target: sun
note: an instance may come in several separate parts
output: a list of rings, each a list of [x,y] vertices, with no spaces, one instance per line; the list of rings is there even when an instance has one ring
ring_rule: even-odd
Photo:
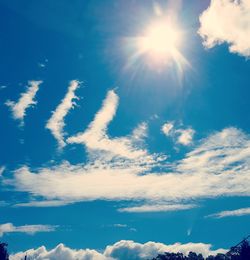
[[[138,37],[137,44],[138,51],[147,55],[153,56],[160,59],[173,58],[175,57],[181,42],[181,31],[174,27],[174,26],[163,21],[155,22],[151,24],[147,27],[143,36]]]
[[[149,68],[150,70],[158,72],[164,72],[166,68],[174,68],[180,78],[182,77],[185,66],[190,66],[188,62],[182,53],[182,49],[185,35],[181,28],[178,25],[177,20],[170,16],[161,16],[147,24],[142,28],[140,33],[133,37],[127,38],[128,45],[133,47],[129,49],[133,50],[129,56],[125,68],[128,68],[134,70]]]

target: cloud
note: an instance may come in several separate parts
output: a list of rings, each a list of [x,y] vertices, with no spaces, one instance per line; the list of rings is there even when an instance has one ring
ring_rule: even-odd
[[[169,122],[167,123],[165,123],[162,127],[162,132],[167,136],[169,136],[171,131],[172,130],[174,126],[173,123]]]
[[[73,203],[71,202],[56,200],[46,200],[44,201],[32,201],[24,203],[18,203],[13,206],[15,207],[56,207],[63,206]]]
[[[118,224],[120,223],[112,225],[115,227],[122,228],[127,228],[129,226],[126,224]]]
[[[5,166],[0,166],[0,178],[5,170]]]
[[[36,249],[30,249],[24,252],[19,252],[15,254],[10,255],[10,260],[18,260],[23,259],[27,255],[28,259],[33,260],[59,260],[57,259],[64,260],[112,260],[112,257],[111,259],[104,256],[100,253],[95,250],[85,249],[76,250],[67,247],[62,244],[58,244],[55,248],[51,250],[47,250],[45,246],[42,246]]]
[[[250,35],[250,4],[249,0],[234,1],[230,0],[211,0],[210,6],[201,14],[200,19],[200,27],[198,32],[203,39],[203,45],[207,48],[211,48],[215,46],[226,42],[229,46],[229,51],[246,57],[250,57],[250,38],[247,36]]]
[[[191,243],[183,244],[177,243],[170,245],[166,245],[162,243],[150,242],[152,241],[143,244],[128,240],[122,240],[112,245],[108,245],[103,252],[99,252],[95,250],[87,249],[80,249],[78,250],[69,248],[62,244],[60,244],[53,249],[48,250],[43,246],[36,249],[31,249],[24,252],[19,252],[15,254],[10,255],[10,260],[18,260],[24,258],[26,254],[29,259],[44,260],[50,259],[51,260],[58,260],[56,259],[65,260],[124,260],[151,259],[156,256],[160,253],[169,252],[173,252],[175,253],[180,252],[187,256],[190,251],[203,254],[203,256],[214,255],[218,253],[224,253],[227,251],[225,249],[211,250],[212,244],[196,243]]]
[[[112,90],[110,90],[107,95],[104,101],[100,110],[98,111],[93,120],[85,131],[67,139],[67,142],[73,144],[75,143],[80,144],[84,144],[91,155],[95,156],[96,153],[103,153],[103,159],[108,158],[120,157],[128,159],[136,159],[140,158],[148,159],[146,150],[142,149],[138,149],[135,144],[136,143],[146,136],[146,132],[147,128],[145,123],[140,124],[138,128],[134,129],[132,135],[125,137],[114,138],[110,138],[107,133],[107,129],[108,125],[113,119],[116,113],[117,108],[119,101],[117,94]]]
[[[248,208],[242,208],[234,210],[223,211],[213,214],[207,216],[205,217],[219,218],[230,217],[239,216],[250,215],[250,207]]]
[[[143,122],[126,137],[110,138],[107,133],[108,125],[115,115],[118,104],[118,97],[114,91],[109,91],[100,110],[88,127],[86,131],[68,139],[69,142],[84,144],[88,152],[88,157],[85,163],[73,164],[66,161],[49,167],[41,167],[37,169],[32,169],[25,165],[13,171],[13,177],[2,178],[3,185],[9,185],[18,191],[30,193],[32,200],[18,206],[58,206],[81,201],[103,199],[116,201],[121,200],[126,200],[143,203],[144,207],[150,205],[159,205],[166,210],[178,206],[175,210],[184,208],[202,198],[214,198],[220,196],[250,196],[250,137],[238,128],[226,128],[221,131],[214,133],[194,144],[193,149],[176,162],[167,162],[167,155],[156,153],[152,154],[147,150],[142,148],[147,131],[147,125]],[[152,212],[157,208],[151,207]],[[42,198],[44,202],[39,202]]]
[[[144,205],[131,207],[121,208],[118,210],[121,212],[137,213],[152,212],[164,212],[171,211],[184,210],[191,209],[197,207],[197,205],[191,204],[170,204],[166,205],[162,204],[146,204]]]
[[[0,237],[4,235],[6,233],[21,233],[34,234],[38,232],[50,232],[55,231],[55,230],[57,226],[45,225],[29,225],[19,226],[15,226],[11,223],[6,223],[4,224],[0,224]]]
[[[79,82],[76,80],[72,80],[74,81],[71,81],[67,92],[65,96],[61,101],[61,102],[57,107],[55,111],[54,110],[51,117],[48,121],[46,125],[46,128],[50,130],[52,134],[58,142],[59,148],[63,148],[66,145],[64,141],[64,137],[65,133],[63,129],[65,125],[64,119],[69,111],[69,110],[73,108],[75,104],[74,100],[79,98],[75,95],[75,92],[79,86]]]
[[[173,122],[168,122],[164,124],[163,125],[161,129],[164,134],[164,135],[172,137],[173,140],[176,140],[177,143],[181,144],[186,146],[191,144],[193,140],[193,137],[196,131],[189,127],[190,128],[184,129],[179,127],[175,127]]]
[[[195,131],[191,128],[187,128],[189,129],[182,129],[176,130],[176,133],[179,134],[177,138],[177,142],[181,144],[186,146],[191,144],[193,139],[193,137],[195,133]]]
[[[12,112],[13,118],[17,120],[21,120],[21,124],[23,124],[23,121],[26,114],[26,110],[31,106],[34,105],[38,104],[37,103],[34,99],[41,83],[43,82],[41,81],[29,81],[29,87],[28,87],[26,92],[22,93],[21,96],[17,102],[15,102],[8,100],[4,103],[10,108]]]
[[[67,202],[102,199],[115,200],[133,200],[137,201],[144,200],[155,203],[157,202],[171,204],[202,198],[213,198],[219,196],[250,196],[250,142],[249,137],[239,130],[234,128],[227,128],[220,132],[215,133],[205,139],[182,159],[174,163],[168,171],[156,172],[151,171],[138,163],[134,162],[130,163],[115,160],[102,162],[97,159],[88,163],[75,165],[66,162],[62,164],[51,167],[46,167],[35,170],[31,170],[26,166],[21,167],[14,172],[14,179],[4,179],[2,183],[14,186],[16,190],[30,193],[35,197],[41,196],[47,200],[59,200]]]

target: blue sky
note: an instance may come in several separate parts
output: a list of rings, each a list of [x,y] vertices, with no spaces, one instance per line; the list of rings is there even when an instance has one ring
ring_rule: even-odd
[[[250,1],[245,0],[237,4],[228,0],[198,1],[138,1],[35,1],[2,1],[0,3],[0,53],[1,57],[0,100],[0,136],[1,202],[0,231],[1,239],[9,244],[9,250],[14,253],[45,245],[47,253],[61,243],[65,244],[73,255],[73,249],[84,249],[103,250],[110,244],[113,251],[102,253],[100,257],[110,256],[116,259],[125,259],[119,252],[120,240],[127,240],[126,249],[133,254],[131,243],[139,243],[142,253],[144,249],[143,245],[149,241],[162,243],[154,252],[167,251],[166,246],[178,242],[185,246],[192,242],[191,249],[204,252],[206,245],[211,244],[210,251],[221,248],[229,248],[248,234],[249,224],[250,165],[249,72],[250,43],[248,39],[250,19]],[[165,29],[169,27],[166,39],[160,37],[160,44],[153,37],[158,19]],[[197,243],[202,243],[202,249],[196,249]],[[66,251],[62,245],[58,250]]]

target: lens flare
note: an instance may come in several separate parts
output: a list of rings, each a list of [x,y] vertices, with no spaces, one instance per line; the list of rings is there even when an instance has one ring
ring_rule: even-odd
[[[162,14],[142,29],[140,33],[134,37],[127,38],[127,45],[130,46],[131,53],[128,57],[127,63],[125,69],[139,70],[140,66],[144,70],[148,67],[151,71],[162,72],[167,68],[174,68],[177,73],[179,78],[181,79],[183,75],[184,68],[191,65],[184,56],[181,51],[183,44],[185,35],[178,25],[176,19],[169,15],[162,15],[163,12],[160,13]]]

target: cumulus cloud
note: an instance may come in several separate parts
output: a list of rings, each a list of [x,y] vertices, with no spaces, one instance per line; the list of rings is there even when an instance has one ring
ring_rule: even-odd
[[[21,233],[34,234],[38,232],[50,232],[55,231],[56,227],[57,226],[45,225],[29,225],[19,226],[15,226],[11,223],[7,223],[3,224],[0,224],[0,237],[7,233]]]
[[[19,252],[15,254],[10,255],[10,260],[19,260],[23,259],[27,255],[29,260],[59,260],[57,259],[64,260],[113,260],[109,258],[107,258],[100,253],[95,250],[85,249],[76,250],[67,247],[62,244],[60,244],[51,250],[47,250],[45,246],[42,246],[36,249],[30,249],[24,252]]]
[[[198,32],[203,39],[203,43],[205,47],[210,48],[223,43],[228,43],[230,52],[237,53],[242,56],[249,57],[250,55],[250,1],[248,0],[235,1],[229,0],[211,0],[210,6],[201,14],[200,19],[200,27]]]
[[[145,205],[131,207],[121,208],[118,210],[121,212],[141,213],[148,212],[162,212],[171,211],[184,210],[191,209],[197,207],[197,205],[193,204],[153,204],[143,204]]]
[[[192,143],[194,134],[195,134],[195,130],[191,128],[190,127],[185,129],[178,127],[175,126],[173,122],[168,122],[164,124],[163,125],[161,129],[164,134],[164,135],[169,136],[173,138],[173,140],[176,140],[176,142],[185,146],[189,145]]]
[[[53,249],[52,250],[48,250],[43,246],[36,249],[31,249],[24,252],[19,252],[15,254],[10,255],[10,260],[18,260],[22,259],[27,255],[29,259],[44,260],[50,259],[51,260],[55,260],[59,259],[64,260],[125,260],[129,259],[133,260],[142,259],[151,259],[156,256],[160,253],[169,252],[173,252],[175,253],[180,252],[187,256],[190,251],[203,254],[203,256],[214,255],[218,253],[224,253],[227,251],[225,249],[211,250],[212,244],[196,243],[189,243],[185,244],[177,243],[170,245],[166,245],[162,243],[150,242],[152,241],[143,244],[128,240],[122,240],[112,245],[108,245],[103,252],[99,252],[95,250],[87,249],[72,249],[62,244],[60,244]]]
[[[217,213],[211,214],[205,217],[217,218],[232,217],[239,216],[250,215],[250,207],[248,208],[242,208],[234,210],[232,210],[222,211]]]
[[[23,121],[26,114],[26,111],[30,106],[35,105],[38,103],[34,100],[37,92],[42,81],[29,81],[29,87],[28,87],[26,92],[22,93],[21,96],[17,102],[7,100],[5,104],[10,108],[14,119],[21,120],[22,125],[23,123]]]
[[[68,113],[70,109],[72,109],[73,108],[75,104],[74,100],[79,98],[75,95],[75,92],[79,86],[79,82],[75,80],[74,80],[72,81],[71,81],[67,92],[65,96],[61,101],[61,102],[57,107],[55,111],[54,110],[51,117],[48,121],[46,125],[46,128],[50,130],[52,134],[58,142],[59,147],[62,148],[66,145],[64,139],[65,131],[64,133],[63,129],[65,125],[64,119]]]

